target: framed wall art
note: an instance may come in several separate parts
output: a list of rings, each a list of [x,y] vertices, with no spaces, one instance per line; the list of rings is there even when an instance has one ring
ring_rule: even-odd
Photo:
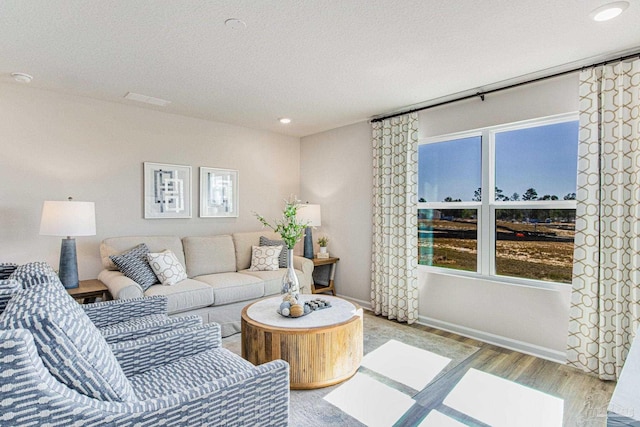
[[[191,180],[192,182],[191,166],[176,165],[144,162],[144,218],[149,219],[172,218],[192,218],[191,201]]]
[[[200,167],[200,217],[238,217],[238,170]]]

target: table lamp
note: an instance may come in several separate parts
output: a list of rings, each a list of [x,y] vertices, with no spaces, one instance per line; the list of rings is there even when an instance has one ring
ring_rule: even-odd
[[[79,286],[75,238],[70,236],[90,236],[96,234],[95,215],[95,207],[94,202],[83,202],[73,201],[70,196],[68,201],[45,201],[43,205],[40,229],[40,235],[67,236],[62,241],[59,268],[59,278],[66,289],[76,288]]]
[[[307,227],[305,231],[304,246],[304,250],[303,254],[305,258],[314,259],[313,242],[311,227],[321,226],[321,212],[320,205],[316,204],[307,204],[309,203],[300,205],[300,206],[296,216],[298,220],[303,223],[307,223]]]

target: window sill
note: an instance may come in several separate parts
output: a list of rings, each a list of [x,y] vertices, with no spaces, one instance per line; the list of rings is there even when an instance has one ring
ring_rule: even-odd
[[[492,275],[484,275],[476,272],[461,270],[454,270],[445,268],[428,266],[422,265],[418,265],[418,271],[435,274],[468,279],[473,279],[487,281],[501,284],[538,289],[557,291],[565,291],[571,288],[571,284],[565,283],[550,282],[506,276]]]

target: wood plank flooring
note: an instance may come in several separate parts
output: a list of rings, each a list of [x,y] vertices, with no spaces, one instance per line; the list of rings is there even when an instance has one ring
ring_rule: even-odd
[[[436,410],[466,425],[475,426],[487,426],[480,422],[443,404],[444,400],[468,371],[474,369],[503,378],[516,383],[564,400],[563,427],[600,427],[606,425],[606,409],[616,383],[603,381],[567,366],[485,343],[451,333],[419,325],[411,325],[416,328],[460,342],[479,347],[478,351],[440,378],[414,396],[416,403],[395,425],[400,426],[418,426],[429,412]]]

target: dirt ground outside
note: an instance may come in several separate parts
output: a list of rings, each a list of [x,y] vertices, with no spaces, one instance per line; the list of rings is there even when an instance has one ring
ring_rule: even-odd
[[[574,223],[527,224],[504,221],[497,224],[499,239],[496,244],[496,273],[501,275],[564,283],[571,283],[572,276]],[[472,220],[465,221],[421,220],[419,238],[419,264],[472,271],[477,271],[477,239],[473,238],[477,233],[477,224]]]

